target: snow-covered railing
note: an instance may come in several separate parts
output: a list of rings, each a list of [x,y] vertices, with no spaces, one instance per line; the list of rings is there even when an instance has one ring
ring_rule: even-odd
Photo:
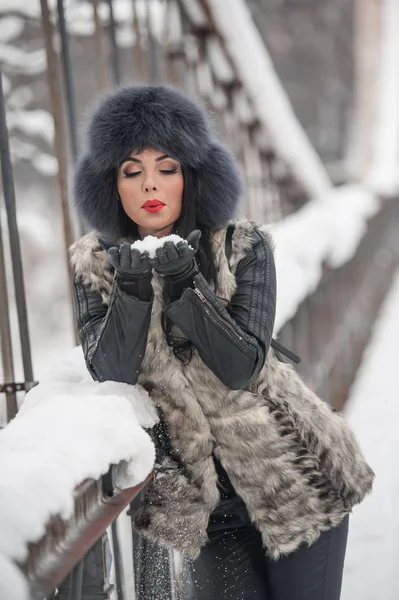
[[[373,323],[399,262],[399,247],[397,240],[399,225],[399,198],[378,200],[366,190],[348,188],[337,201],[336,210],[309,205],[283,223],[276,225],[274,233],[276,239],[278,284],[277,326],[281,342],[299,354],[302,360],[298,368],[306,382],[326,401],[338,409],[342,409],[365,347],[368,341]]]
[[[15,589],[8,590],[8,580],[0,576],[0,598],[6,600],[41,599],[58,585],[135,496],[152,470],[155,458],[155,449],[151,439],[144,429],[152,427],[157,422],[157,415],[145,391],[141,387],[114,382],[97,383],[92,380],[85,366],[82,350],[79,346],[73,350],[57,368],[53,368],[41,382],[27,394],[18,415],[0,433],[0,463],[3,467],[0,482],[0,556],[14,574],[19,572],[12,565],[21,569],[19,587],[28,590],[24,596],[15,595]]]

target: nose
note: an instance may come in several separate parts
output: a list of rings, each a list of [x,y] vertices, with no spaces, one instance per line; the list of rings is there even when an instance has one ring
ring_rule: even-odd
[[[153,174],[147,172],[146,176],[145,176],[142,184],[143,186],[143,191],[147,194],[150,190],[155,191],[157,190],[155,179]]]

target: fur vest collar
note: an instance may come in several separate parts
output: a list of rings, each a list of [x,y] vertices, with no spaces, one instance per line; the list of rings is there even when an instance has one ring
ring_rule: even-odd
[[[267,554],[275,558],[296,550],[301,544],[314,542],[322,531],[338,524],[371,489],[374,474],[364,459],[352,432],[341,414],[335,412],[307,388],[291,365],[279,362],[270,349],[264,367],[254,382],[245,390],[231,390],[225,387],[205,365],[194,349],[192,361],[185,367],[174,357],[172,350],[166,343],[161,326],[163,303],[161,278],[153,274],[154,298],[146,351],[138,383],[147,388],[153,401],[163,411],[173,452],[158,464],[136,520],[137,529],[152,539],[178,550],[194,559],[207,540],[206,531],[210,515],[220,500],[213,455],[220,460],[236,491],[244,500],[252,521],[260,531]],[[235,271],[238,263],[252,245],[254,224],[245,218],[236,222],[230,259],[225,256],[225,228],[212,233],[212,248],[218,276],[217,296],[230,300],[236,288]],[[96,234],[89,234],[72,246],[71,257],[76,273],[89,285],[100,292],[107,304],[111,292],[112,278],[105,253],[99,248]],[[264,234],[267,227],[259,227]]]

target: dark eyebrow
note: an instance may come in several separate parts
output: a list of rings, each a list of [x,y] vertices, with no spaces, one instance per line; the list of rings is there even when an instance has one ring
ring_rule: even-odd
[[[126,156],[121,162],[119,166],[121,167],[125,162],[130,162],[128,161],[135,162],[141,164],[141,161],[138,159],[130,156]]]

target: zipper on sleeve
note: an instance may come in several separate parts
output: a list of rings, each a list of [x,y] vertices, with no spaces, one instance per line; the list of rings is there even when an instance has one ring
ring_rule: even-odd
[[[213,323],[224,332],[227,337],[244,352],[247,352],[250,348],[250,346],[242,337],[238,335],[233,326],[227,321],[222,318],[212,304],[197,286],[194,281],[194,289],[190,289],[200,300],[204,307],[205,312]]]

